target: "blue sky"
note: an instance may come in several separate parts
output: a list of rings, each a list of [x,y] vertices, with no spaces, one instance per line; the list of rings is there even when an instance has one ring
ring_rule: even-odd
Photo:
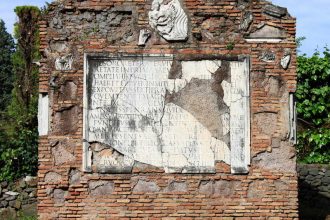
[[[318,48],[322,51],[324,46],[329,45],[330,47],[330,0],[272,0],[273,3],[280,6],[287,7],[291,15],[297,17],[297,36],[305,36],[307,39],[303,42],[303,46],[300,48],[301,52],[310,55]],[[12,33],[13,29],[13,25],[16,20],[15,15],[13,11],[16,6],[23,5],[35,5],[40,7],[45,5],[46,0],[0,0],[0,18],[4,20],[6,24],[8,32]]]

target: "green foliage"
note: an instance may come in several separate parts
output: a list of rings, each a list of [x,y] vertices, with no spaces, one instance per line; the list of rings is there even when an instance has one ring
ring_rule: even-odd
[[[12,72],[12,60],[11,58],[14,51],[14,43],[13,39],[10,34],[6,31],[5,24],[0,18],[0,89],[0,112],[5,110],[6,107],[10,101],[11,97],[11,91],[13,88],[13,80],[14,80]]]
[[[308,57],[305,55],[297,57],[298,65],[297,71],[298,75],[298,85],[296,94],[297,102],[297,110],[299,119],[304,125],[302,131],[299,132],[298,137],[298,144],[297,146],[299,159],[307,163],[330,163],[330,84],[330,56],[329,49],[326,47],[323,53],[324,57],[321,57],[319,52],[314,53],[313,57]]]
[[[5,179],[10,181],[25,175],[35,175],[37,170],[37,147],[38,143],[37,120],[38,83],[38,69],[32,62],[40,58],[39,51],[39,36],[37,23],[40,13],[38,8],[31,6],[16,7],[15,11],[20,21],[15,26],[15,37],[17,40],[16,50],[12,57],[14,77],[14,88],[12,91],[12,98],[10,103],[7,107],[6,114],[1,118],[3,126],[0,130],[0,181]]]

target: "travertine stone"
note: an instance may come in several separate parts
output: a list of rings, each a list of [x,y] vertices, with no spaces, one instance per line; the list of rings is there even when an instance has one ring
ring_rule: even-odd
[[[162,37],[169,41],[186,40],[188,37],[188,19],[186,14],[182,8],[180,4],[179,0],[164,1],[165,0],[153,0],[151,11],[149,13],[149,24],[155,29],[157,29]]]
[[[171,56],[148,56],[150,57],[94,58],[89,58],[85,80],[86,89],[85,94],[85,120],[85,169],[90,171],[92,163],[97,166],[99,172],[125,172],[130,171],[135,161],[164,168],[167,173],[180,172],[187,173],[214,172],[215,161],[223,161],[231,165],[234,173],[246,172],[249,161],[249,115],[248,66],[246,62],[230,62],[230,66],[224,68],[226,62],[205,60],[201,61],[181,61],[182,73],[180,79],[169,79],[169,74],[173,61]],[[206,93],[215,99],[204,103],[198,94]],[[228,82],[224,80],[217,82],[217,78],[226,78],[223,74],[227,74],[225,70],[230,71]],[[94,143],[100,143],[106,146],[97,147]],[[212,104],[219,103],[212,111]],[[213,116],[215,120],[207,120]],[[231,152],[228,146],[231,142]],[[214,86],[220,86],[219,90]],[[203,113],[199,115],[198,110]],[[92,161],[92,151],[94,156]]]
[[[47,135],[49,130],[49,99],[48,94],[41,93],[39,94],[38,107],[38,131],[40,136]]]

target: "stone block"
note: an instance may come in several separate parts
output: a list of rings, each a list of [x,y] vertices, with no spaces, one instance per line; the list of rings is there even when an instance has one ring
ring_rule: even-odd
[[[49,183],[53,183],[60,182],[62,180],[62,176],[59,174],[55,172],[48,172],[45,176],[44,181],[45,179],[45,182]]]
[[[93,196],[102,196],[111,195],[113,193],[114,189],[114,183],[110,181],[91,181],[89,182],[89,186],[90,194]]]
[[[188,187],[186,182],[183,182],[171,181],[168,186],[164,189],[164,192],[186,192],[188,191]]]
[[[143,180],[138,180],[137,184],[134,186],[133,191],[134,192],[143,192],[147,193],[156,192],[160,191],[160,189],[157,184],[156,182]]]

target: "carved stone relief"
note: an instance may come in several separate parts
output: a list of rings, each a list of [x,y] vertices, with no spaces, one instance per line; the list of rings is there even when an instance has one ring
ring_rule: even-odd
[[[281,59],[281,63],[280,61],[282,68],[286,70],[288,67],[290,63],[291,59],[291,50],[289,49],[285,49],[284,55]]]
[[[186,40],[188,36],[188,20],[187,16],[181,6],[179,0],[163,1],[165,0],[154,0],[152,4],[151,10],[149,13],[149,24],[160,33],[161,36],[167,40],[170,41]]]
[[[141,46],[145,46],[145,45],[147,41],[150,37],[151,35],[150,31],[146,29],[141,29],[143,30],[140,30],[139,40],[138,45]]]
[[[55,69],[58,70],[63,71],[70,70],[72,69],[73,57],[72,55],[68,55],[64,56],[61,57],[57,58],[56,57],[55,65]]]
[[[264,51],[261,56],[260,59],[265,62],[275,62],[276,57],[274,53],[271,51]]]

